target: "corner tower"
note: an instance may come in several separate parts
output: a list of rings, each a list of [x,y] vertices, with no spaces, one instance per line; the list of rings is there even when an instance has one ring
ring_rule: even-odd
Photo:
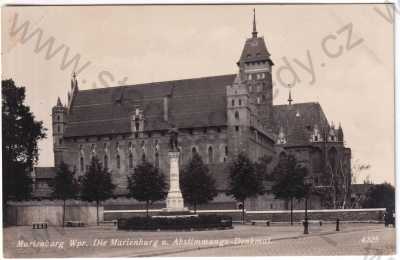
[[[62,157],[64,144],[63,143],[63,136],[65,128],[67,121],[67,108],[62,105],[60,98],[57,99],[57,104],[52,109],[52,122],[53,138],[53,142],[54,160],[55,166],[59,165],[63,159]]]
[[[256,112],[259,118],[265,127],[270,128],[272,119],[272,107],[273,103],[272,98],[272,67],[274,64],[270,58],[270,54],[268,51],[263,37],[258,37],[258,31],[257,33],[255,10],[253,10],[253,25],[252,36],[246,40],[241,56],[237,64],[239,68],[240,81],[247,85],[250,99],[250,103],[254,104],[256,108]]]

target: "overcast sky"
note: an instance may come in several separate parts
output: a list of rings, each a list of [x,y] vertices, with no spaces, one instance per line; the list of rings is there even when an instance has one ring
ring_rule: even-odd
[[[352,149],[353,159],[371,165],[371,169],[363,173],[359,181],[368,174],[375,183],[386,181],[394,183],[394,83],[393,28],[384,5],[307,5],[165,6],[31,7],[8,7],[2,9],[2,52],[3,78],[13,78],[18,85],[27,86],[26,104],[30,105],[38,120],[43,120],[49,137],[40,143],[40,153],[39,166],[53,166],[51,118],[51,108],[56,102],[58,95],[64,103],[75,62],[67,63],[79,53],[78,76],[80,89],[209,76],[236,73],[238,60],[246,38],[251,36],[252,22],[252,8],[256,8],[257,30],[264,38],[274,63],[273,74],[275,96],[274,104],[287,103],[288,88],[282,86],[291,83],[294,102],[320,102],[329,121],[343,125],[346,145]],[[39,48],[49,38],[53,43],[53,51],[46,57],[47,47]],[[16,31],[26,22],[27,27],[25,41],[21,40],[25,30]],[[41,34],[41,45],[35,46]]]

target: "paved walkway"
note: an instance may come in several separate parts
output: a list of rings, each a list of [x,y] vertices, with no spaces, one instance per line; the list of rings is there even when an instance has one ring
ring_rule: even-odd
[[[384,228],[382,224],[342,224],[340,233],[335,231],[335,225],[328,224],[321,227],[317,225],[310,226],[310,235],[302,235],[303,227],[299,225],[289,226],[236,225],[232,230],[217,230],[186,232],[163,231],[159,232],[137,232],[119,231],[110,226],[75,228],[59,228],[51,227],[47,230],[33,230],[29,227],[10,227],[4,229],[4,256],[9,257],[117,257],[142,256],[213,256],[266,255],[307,255],[366,254],[370,251],[376,253],[389,254],[394,253],[395,237],[393,228]]]

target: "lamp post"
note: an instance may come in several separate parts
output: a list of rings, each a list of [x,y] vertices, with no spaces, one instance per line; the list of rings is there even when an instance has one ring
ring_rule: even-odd
[[[312,183],[312,178],[308,177],[304,178],[305,196],[305,212],[304,229],[304,234],[309,234],[308,227],[308,199]]]

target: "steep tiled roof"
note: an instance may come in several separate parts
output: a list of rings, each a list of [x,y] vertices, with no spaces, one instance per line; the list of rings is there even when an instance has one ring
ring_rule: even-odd
[[[144,130],[162,130],[170,127],[163,117],[164,113],[163,98],[170,95],[168,106],[168,121],[175,124],[179,128],[185,128],[226,125],[226,86],[232,84],[235,74],[191,79],[123,86],[79,91],[75,97],[72,103],[64,136],[67,137],[126,133],[130,132],[130,116],[138,105],[143,110],[145,121]]]
[[[240,58],[239,63],[242,62],[265,61],[270,60],[270,54],[267,49],[264,39],[265,38],[259,37],[253,37],[247,39]]]
[[[35,174],[35,178],[38,179],[53,179],[55,176],[56,172],[56,168],[54,167],[36,167],[34,168]]]
[[[309,144],[310,137],[315,125],[319,126],[318,127],[319,131],[323,131],[323,129],[327,129],[329,125],[324,113],[319,103],[297,103],[299,104],[285,105],[275,105],[273,108],[274,131],[278,134],[281,127],[282,127],[287,139],[287,145],[305,145]]]

